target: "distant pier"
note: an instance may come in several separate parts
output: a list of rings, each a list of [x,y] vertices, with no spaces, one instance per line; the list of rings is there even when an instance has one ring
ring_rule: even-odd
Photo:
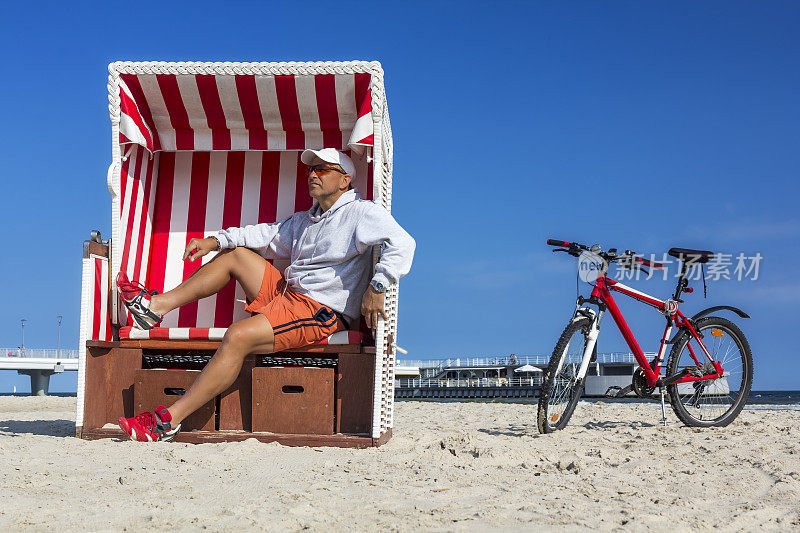
[[[399,360],[396,367],[395,397],[400,399],[429,398],[456,399],[519,398],[539,399],[544,371],[549,363],[549,356],[520,356],[512,355],[492,358],[456,358],[421,361]],[[584,397],[601,397],[610,386],[624,387],[630,384],[636,363],[635,357],[630,353],[615,352],[598,355],[596,362],[590,364],[586,378]],[[645,353],[648,358],[656,354]]]
[[[31,395],[45,396],[49,391],[49,380],[51,375],[61,373],[65,371],[78,371],[78,350],[52,349],[42,349],[0,348],[0,370],[16,370],[19,374],[28,375],[31,380]]]

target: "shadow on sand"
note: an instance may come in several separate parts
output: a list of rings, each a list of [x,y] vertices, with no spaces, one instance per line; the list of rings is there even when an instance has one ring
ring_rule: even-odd
[[[660,424],[656,424],[639,421],[602,421],[600,422],[590,422],[583,425],[584,428],[589,429],[605,429],[626,428],[637,429],[635,428],[655,427]]]
[[[61,437],[75,437],[75,424],[73,420],[58,419],[56,420],[33,420],[29,421],[13,420],[8,420],[0,421],[0,436],[9,437],[13,437],[25,434]]]
[[[520,424],[512,424],[506,427],[499,427],[488,429],[481,428],[477,431],[495,436],[508,436],[513,437],[532,436],[537,437],[540,435],[536,425]]]

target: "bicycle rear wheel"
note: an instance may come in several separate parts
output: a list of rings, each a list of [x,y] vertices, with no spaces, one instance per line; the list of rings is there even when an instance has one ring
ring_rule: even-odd
[[[669,385],[667,389],[672,407],[679,419],[687,425],[698,427],[725,426],[732,422],[742,410],[749,396],[753,377],[753,364],[749,343],[739,328],[729,320],[719,317],[707,317],[696,321],[696,331],[703,335],[702,340],[714,360],[720,363],[724,370],[722,378]],[[667,366],[667,375],[673,375],[685,369],[698,366],[687,347],[693,338],[689,333],[683,333],[672,349]],[[695,341],[693,350],[701,364],[709,360]]]
[[[556,430],[563,429],[569,421],[584,389],[584,379],[579,380],[577,376],[583,357],[588,334],[592,322],[588,317],[574,318],[565,329],[560,337],[552,354],[544,377],[538,405],[538,428],[541,433],[550,433]]]

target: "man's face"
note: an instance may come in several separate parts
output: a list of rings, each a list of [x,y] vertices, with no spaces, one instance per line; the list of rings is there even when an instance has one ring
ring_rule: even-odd
[[[308,177],[309,193],[311,197],[316,199],[338,193],[347,190],[350,182],[350,176],[346,174],[340,165],[319,161],[318,164],[313,165],[308,168],[309,172]]]

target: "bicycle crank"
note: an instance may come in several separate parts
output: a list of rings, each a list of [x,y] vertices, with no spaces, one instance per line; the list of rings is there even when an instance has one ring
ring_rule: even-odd
[[[639,398],[650,398],[655,390],[655,386],[650,386],[648,385],[646,376],[641,368],[637,368],[634,372],[632,379],[632,388],[633,390]]]

